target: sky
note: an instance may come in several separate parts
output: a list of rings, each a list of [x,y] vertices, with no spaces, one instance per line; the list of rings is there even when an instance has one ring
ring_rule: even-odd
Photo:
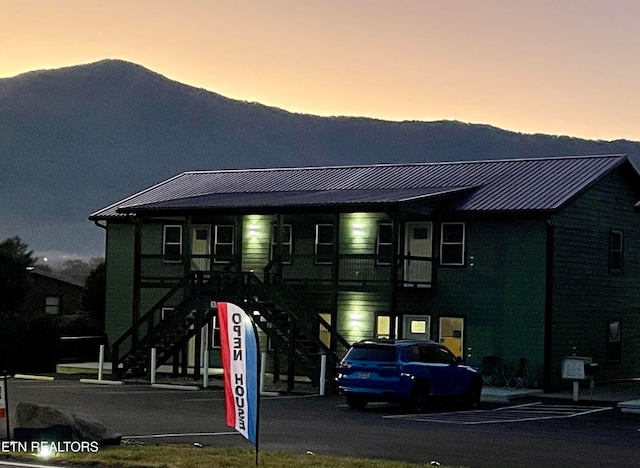
[[[388,120],[451,120],[487,124],[524,133],[541,133],[607,140],[626,139],[640,141],[640,26],[640,0],[346,0],[0,0],[0,78],[16,76],[24,72],[84,64],[108,58],[131,61],[177,81],[219,93],[230,98],[261,103],[294,112],[322,115],[363,116]]]

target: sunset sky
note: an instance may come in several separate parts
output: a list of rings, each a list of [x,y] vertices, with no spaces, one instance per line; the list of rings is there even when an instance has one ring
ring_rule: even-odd
[[[640,139],[640,0],[228,0],[2,0],[0,18],[0,77],[10,77],[33,70],[58,68],[113,58],[134,62],[175,80],[235,98],[309,114],[364,116],[390,120],[453,120],[488,124],[520,132],[557,134],[596,139]]]

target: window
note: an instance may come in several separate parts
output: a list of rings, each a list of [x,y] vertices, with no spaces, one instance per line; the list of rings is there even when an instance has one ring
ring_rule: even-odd
[[[623,232],[616,230],[610,230],[609,255],[609,271],[614,272],[621,273],[623,268]]]
[[[178,225],[164,225],[163,246],[163,260],[166,262],[180,262],[182,255],[182,226]]]
[[[621,361],[621,322],[618,320],[610,320],[608,323],[607,348],[607,361],[611,363],[617,363]]]
[[[270,260],[273,260],[278,249],[278,240],[280,241],[280,251],[282,258],[282,262],[286,264],[291,264],[292,260],[292,227],[289,223],[282,225],[282,235],[280,240],[278,236],[279,225],[273,225],[272,229],[270,255]]]
[[[60,315],[61,311],[61,296],[46,296],[45,301],[45,313],[52,315]]]
[[[210,349],[221,349],[221,340],[219,324],[217,319],[219,318],[215,314],[212,321],[210,324],[210,332],[209,336],[210,338]]]
[[[393,247],[393,234],[392,223],[380,223],[377,228],[376,251],[376,265],[391,265],[392,261]]]
[[[215,228],[214,251],[214,263],[231,263],[235,252],[235,225],[216,225]]]
[[[315,264],[332,264],[334,251],[334,228],[332,224],[317,224],[316,227],[315,250]]]
[[[161,321],[163,321],[167,319],[175,312],[175,308],[171,307],[162,307],[160,317]]]
[[[377,312],[375,319],[375,327],[374,334],[375,338],[380,339],[388,339],[397,338],[398,322],[398,318],[396,317],[393,323],[394,323],[393,336],[391,331],[392,317],[386,312]]]
[[[454,223],[442,223],[441,228],[440,261],[440,265],[461,266],[465,265],[465,224],[460,222],[456,222]]]

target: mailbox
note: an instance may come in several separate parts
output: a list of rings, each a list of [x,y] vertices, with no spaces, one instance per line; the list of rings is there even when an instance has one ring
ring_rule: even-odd
[[[589,380],[591,392],[593,392],[593,375],[597,372],[598,364],[591,361],[593,361],[591,357],[576,356],[567,356],[562,359],[561,366],[562,379],[573,381],[573,400],[578,402],[579,384],[580,381]]]
[[[592,358],[588,357],[574,356],[567,356],[562,359],[562,378],[568,380],[585,380],[587,376],[585,369],[587,365],[592,365]]]

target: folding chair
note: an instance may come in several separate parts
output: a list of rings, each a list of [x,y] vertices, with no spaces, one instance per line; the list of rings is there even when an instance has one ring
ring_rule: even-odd
[[[488,355],[483,358],[480,368],[480,372],[485,386],[492,387],[497,387],[502,385],[504,381],[504,378],[501,359],[496,356],[492,355]]]
[[[515,369],[509,376],[507,379],[506,386],[511,388],[518,389],[522,389],[527,388],[528,384],[528,360],[525,358],[520,358]]]

